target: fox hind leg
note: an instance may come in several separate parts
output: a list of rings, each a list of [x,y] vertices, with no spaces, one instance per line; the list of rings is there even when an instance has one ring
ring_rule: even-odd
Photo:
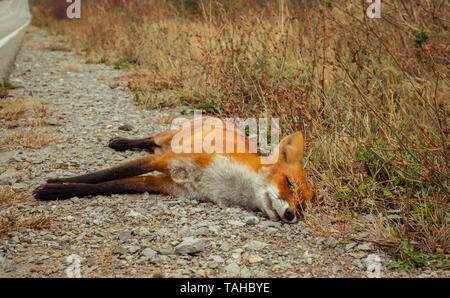
[[[135,160],[123,163],[111,168],[109,168],[91,173],[73,177],[65,178],[52,178],[47,180],[48,183],[88,183],[93,184],[108,181],[133,177],[154,171],[158,171],[163,173],[167,173],[167,167],[170,157],[166,158],[158,156],[146,156]]]
[[[38,200],[44,201],[60,199],[61,200],[77,196],[78,197],[101,195],[122,194],[132,194],[148,192],[170,194],[170,190],[174,189],[175,185],[171,178],[167,176],[153,176],[144,176],[128,178],[92,184],[86,183],[50,183],[44,184],[35,189],[33,193],[34,197]]]

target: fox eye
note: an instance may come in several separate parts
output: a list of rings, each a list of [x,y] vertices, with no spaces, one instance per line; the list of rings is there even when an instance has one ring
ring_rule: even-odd
[[[293,191],[293,186],[289,179],[290,178],[286,178],[287,185],[290,191]]]

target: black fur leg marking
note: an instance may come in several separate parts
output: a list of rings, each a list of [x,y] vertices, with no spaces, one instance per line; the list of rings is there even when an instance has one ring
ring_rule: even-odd
[[[77,195],[80,193],[80,189],[78,189],[72,185],[65,183],[51,183],[49,184],[44,184],[35,189],[33,193],[34,197],[38,200],[42,201],[55,200],[59,199],[61,200],[69,198]]]
[[[109,142],[108,146],[113,149],[117,151],[123,151],[129,149],[131,149],[129,140],[124,138],[118,137],[112,138]]]
[[[121,180],[109,181],[95,184],[79,183],[50,183],[44,184],[35,189],[33,192],[34,197],[38,200],[44,201],[53,200],[62,200],[77,196],[78,197],[83,197],[91,195],[94,196],[99,195],[122,194],[132,194],[145,192],[149,190],[146,184],[139,181],[135,181],[132,179],[123,179]]]

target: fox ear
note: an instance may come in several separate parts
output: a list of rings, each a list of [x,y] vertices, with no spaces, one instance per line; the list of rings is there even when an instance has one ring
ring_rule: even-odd
[[[296,132],[282,139],[278,147],[279,152],[278,161],[283,161],[289,164],[297,164],[301,162],[303,155],[303,148],[304,144],[302,132]]]

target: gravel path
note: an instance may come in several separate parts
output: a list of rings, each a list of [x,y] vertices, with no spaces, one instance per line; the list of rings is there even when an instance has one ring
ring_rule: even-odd
[[[0,151],[0,188],[11,188],[17,192],[25,192],[28,198],[17,205],[0,210],[0,216],[18,211],[24,219],[45,215],[51,216],[50,228],[38,230],[24,227],[8,232],[0,238],[0,277],[64,277],[69,264],[67,257],[74,254],[80,257],[82,277],[199,277],[207,272],[212,277],[366,277],[367,257],[371,254],[377,254],[381,261],[381,276],[449,276],[448,271],[417,270],[404,275],[384,269],[392,260],[371,243],[344,241],[338,237],[320,238],[302,223],[291,225],[270,221],[259,214],[235,208],[220,209],[217,205],[152,194],[100,196],[89,198],[75,198],[65,201],[35,202],[30,192],[47,178],[69,176],[101,169],[148,153],[138,151],[116,152],[106,147],[109,139],[117,135],[128,137],[148,136],[165,130],[168,126],[160,124],[174,111],[144,111],[133,103],[133,94],[126,87],[126,82],[113,80],[124,73],[102,64],[87,64],[74,53],[42,50],[42,46],[52,44],[39,30],[25,42],[18,55],[11,81],[24,87],[10,92],[15,98],[35,98],[49,102],[53,114],[46,118],[47,126],[33,129],[46,131],[57,139],[47,146],[39,149],[28,149],[21,147]],[[74,65],[79,65],[75,72],[66,72]],[[129,131],[118,130],[124,125],[131,126]],[[20,170],[19,164],[29,164]]]

